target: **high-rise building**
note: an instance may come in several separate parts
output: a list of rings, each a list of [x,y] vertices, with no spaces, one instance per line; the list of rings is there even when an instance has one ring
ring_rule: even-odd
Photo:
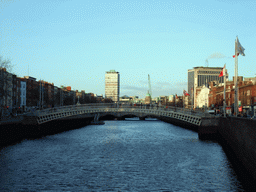
[[[109,70],[111,71],[107,71],[105,75],[105,98],[113,99],[112,100],[112,101],[117,102],[119,101],[120,84],[120,77],[119,72],[117,72],[114,70]]]
[[[223,68],[221,67],[204,67],[200,66],[202,67],[194,67],[193,69],[189,69],[188,72],[188,93],[189,93],[191,97],[189,98],[191,99],[193,98],[192,104],[194,105],[196,101],[196,88],[207,84],[212,81],[216,81],[219,83],[224,83],[224,76],[220,77],[219,76]],[[226,70],[226,75],[227,73],[227,68]],[[225,76],[228,77],[228,75]]]

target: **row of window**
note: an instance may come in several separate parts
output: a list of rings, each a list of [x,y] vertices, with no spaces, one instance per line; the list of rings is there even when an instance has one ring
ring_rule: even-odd
[[[198,85],[196,86],[201,86],[206,84],[206,82],[208,83],[212,81],[219,81],[217,82],[222,83],[224,82],[224,78],[223,76],[221,77],[213,75],[198,75]]]
[[[201,74],[220,74],[221,71],[199,71],[196,73]]]
[[[250,96],[250,90],[247,90],[247,94],[248,95],[244,94],[246,92],[243,92],[243,95],[248,96]],[[231,94],[229,92],[227,95],[227,99],[230,99],[231,98]],[[234,98],[234,94],[232,94],[232,98]],[[217,97],[213,98],[216,99],[216,98]]]
[[[250,90],[246,90],[248,91],[243,91],[243,93],[242,94],[246,96],[247,94],[249,97],[250,93]]]

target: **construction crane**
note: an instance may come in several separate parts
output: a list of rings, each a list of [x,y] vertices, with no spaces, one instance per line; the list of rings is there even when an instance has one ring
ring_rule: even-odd
[[[152,98],[152,92],[151,88],[150,75],[148,73],[148,84],[149,88],[148,92],[150,96],[151,100]]]
[[[207,58],[205,62],[205,67],[209,67],[209,63]]]

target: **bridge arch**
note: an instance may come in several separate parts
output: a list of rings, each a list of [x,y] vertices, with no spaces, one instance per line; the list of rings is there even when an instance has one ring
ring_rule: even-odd
[[[147,117],[151,117],[160,119],[166,118],[175,120],[174,119],[192,124],[199,126],[201,123],[201,116],[191,112],[190,110],[182,109],[184,108],[179,109],[173,108],[175,109],[168,108],[168,110],[164,108],[159,108],[153,107],[149,108],[137,107],[125,107],[119,108],[118,106],[114,107],[109,107],[104,104],[98,105],[89,104],[91,105],[71,106],[67,106],[50,109],[46,109],[34,112],[26,115],[26,122],[24,124],[28,123],[33,124],[40,124],[59,119],[77,119],[90,118],[94,118],[94,120],[98,120],[107,116],[113,118],[113,117],[118,118],[130,117],[134,116],[138,117],[142,119]]]
[[[144,119],[148,117],[151,117],[152,115],[141,114],[132,112],[126,113],[116,113],[110,112],[112,113],[99,113],[99,117],[98,120],[112,120],[117,118],[117,119],[121,120],[125,120],[125,118],[132,118],[137,117],[141,119]],[[154,118],[157,118],[157,116],[154,116]]]

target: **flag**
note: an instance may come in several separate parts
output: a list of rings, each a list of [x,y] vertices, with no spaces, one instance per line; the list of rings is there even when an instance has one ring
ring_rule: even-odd
[[[236,38],[235,47],[235,52],[242,55],[243,56],[245,56],[244,51],[245,50],[241,45],[238,39],[238,37]]]
[[[184,96],[190,96],[189,93],[188,93],[184,90],[183,92]]]
[[[237,56],[239,56],[239,53],[237,53]],[[235,58],[235,55],[233,55],[233,58]]]
[[[220,73],[219,77],[222,77],[224,75],[225,71],[225,66],[224,66],[222,71]]]

